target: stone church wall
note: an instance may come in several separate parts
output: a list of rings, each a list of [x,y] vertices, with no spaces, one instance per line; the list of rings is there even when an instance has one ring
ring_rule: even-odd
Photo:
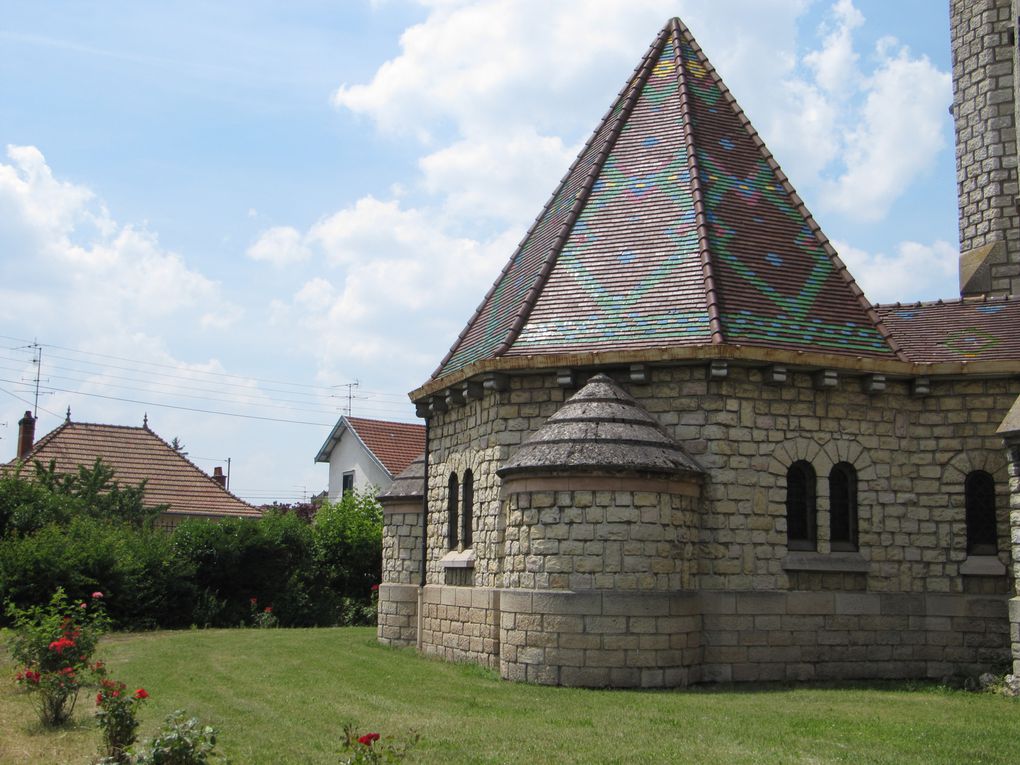
[[[573,393],[558,386],[553,373],[511,376],[508,391],[488,391],[431,419],[427,579],[423,600],[421,650],[447,659],[478,661],[516,679],[584,685],[671,685],[711,680],[940,676],[994,666],[1008,656],[1009,489],[1004,450],[994,430],[1020,392],[1020,380],[931,378],[929,395],[912,395],[910,381],[888,380],[883,391],[869,395],[863,377],[827,378],[791,371],[782,385],[768,385],[766,369],[731,365],[724,379],[713,379],[706,365],[652,367],[648,382],[622,384],[707,471],[701,499],[681,507],[695,522],[679,532],[658,521],[660,539],[635,539],[635,518],[674,512],[662,497],[634,492],[628,497],[582,491],[501,495],[496,468]],[[967,564],[962,479],[975,468],[989,471],[997,484],[999,556]],[[812,553],[790,552],[786,536],[785,480],[791,462],[810,461],[817,475],[818,549]],[[449,569],[446,496],[449,476],[470,468],[475,480],[474,568]],[[838,461],[853,464],[858,477],[859,551],[832,551],[829,534],[828,472]],[[623,571],[613,571],[615,553],[605,546],[614,523],[631,524],[623,540],[654,574]],[[658,613],[606,613],[603,602],[623,603],[640,593],[644,584],[662,593],[667,609]],[[594,597],[601,605],[589,611],[528,612],[527,596]]]

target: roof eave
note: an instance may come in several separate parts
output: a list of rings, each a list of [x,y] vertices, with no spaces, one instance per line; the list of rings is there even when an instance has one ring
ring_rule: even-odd
[[[1020,374],[1020,360],[984,360],[944,362],[912,362],[890,357],[885,358],[844,353],[819,353],[750,345],[723,343],[683,346],[502,357],[481,360],[440,378],[429,381],[408,394],[411,401],[420,401],[470,378],[491,373],[534,372],[568,368],[618,366],[637,363],[646,364],[695,363],[722,360],[759,365],[778,364],[798,368],[839,370],[859,374],[883,374],[896,377],[939,376],[1004,376]]]

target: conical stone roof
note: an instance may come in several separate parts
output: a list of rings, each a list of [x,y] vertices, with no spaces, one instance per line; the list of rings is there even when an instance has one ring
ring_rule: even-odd
[[[434,375],[437,379],[479,361],[503,357],[725,344],[895,359],[898,355],[882,324],[686,27],[673,18],[662,31]]]
[[[525,474],[592,473],[611,475],[623,473],[674,476],[680,473],[702,473],[700,466],[665,432],[647,411],[608,376],[598,373],[538,429],[496,473],[502,478]]]
[[[400,473],[394,479],[391,485],[383,492],[378,495],[377,499],[383,504],[398,502],[406,502],[422,499],[424,490],[424,452],[414,460]]]

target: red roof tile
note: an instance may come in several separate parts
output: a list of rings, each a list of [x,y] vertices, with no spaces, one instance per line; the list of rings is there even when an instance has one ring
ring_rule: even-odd
[[[364,418],[344,416],[344,419],[359,438],[384,466],[391,476],[396,476],[405,470],[425,450],[425,430],[423,425],[385,421]]]
[[[260,512],[256,508],[238,499],[148,428],[71,422],[67,421],[36,442],[26,462],[37,460],[47,464],[54,459],[58,472],[73,472],[81,465],[91,467],[97,457],[114,470],[114,480],[123,486],[136,486],[145,479],[145,504],[151,506],[167,504],[169,512],[206,516],[260,517]]]
[[[434,375],[436,379],[477,361],[496,357],[726,343],[891,358],[898,356],[879,320],[687,28],[675,18],[667,24]]]
[[[1020,360],[1020,295],[1007,298],[967,298],[958,300],[876,306],[875,309],[909,361],[921,363],[1004,360]]]

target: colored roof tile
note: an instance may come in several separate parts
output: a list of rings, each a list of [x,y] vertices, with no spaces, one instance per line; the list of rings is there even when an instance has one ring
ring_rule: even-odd
[[[898,355],[875,314],[685,26],[675,18],[666,25],[433,377],[441,377],[476,361],[495,357],[727,343],[894,358]]]
[[[57,471],[63,473],[76,471],[80,465],[91,467],[97,458],[114,470],[114,480],[122,486],[136,486],[145,480],[144,500],[147,506],[168,505],[168,512],[205,516],[260,517],[260,510],[237,498],[147,427],[134,427],[66,421],[38,441],[25,461],[31,463],[37,460],[47,465],[53,459]]]
[[[958,300],[876,306],[875,310],[909,361],[921,363],[1009,360],[1020,359],[1020,295],[1007,298],[966,298]]]

